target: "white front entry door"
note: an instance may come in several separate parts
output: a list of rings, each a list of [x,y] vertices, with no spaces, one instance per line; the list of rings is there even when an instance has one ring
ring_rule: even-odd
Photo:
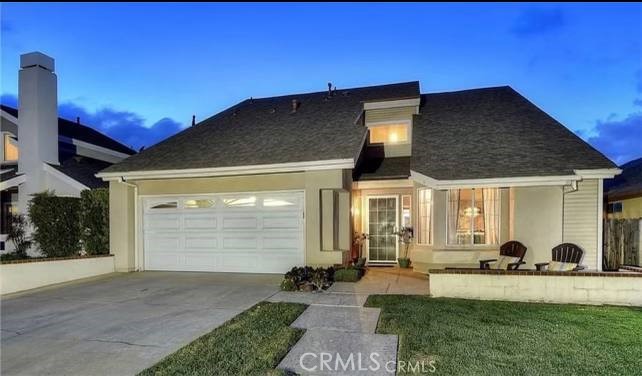
[[[368,196],[366,204],[367,211],[366,220],[366,230],[368,234],[367,247],[367,259],[369,263],[392,263],[397,262],[398,252],[398,245],[397,236],[392,234],[395,229],[398,228],[398,196]]]
[[[153,197],[143,198],[143,229],[145,270],[151,270],[230,272],[283,273],[294,266],[304,266],[304,192],[296,192],[215,194],[211,195]]]

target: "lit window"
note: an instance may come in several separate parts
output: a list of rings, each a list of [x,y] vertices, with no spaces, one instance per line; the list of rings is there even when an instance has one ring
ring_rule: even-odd
[[[492,189],[471,189],[449,190],[448,195],[448,243],[454,245],[474,245],[479,244],[494,245],[499,243],[500,215],[500,206],[499,189],[494,188]]]
[[[398,144],[409,143],[409,126],[406,124],[390,124],[388,125],[374,125],[369,127],[370,133],[370,143]]]
[[[184,201],[184,207],[188,209],[210,208],[214,206],[215,202],[214,200],[210,199],[190,199]]]
[[[228,198],[223,200],[225,206],[230,207],[252,207],[256,206],[256,197],[254,196],[248,196],[250,197],[234,198]]]
[[[263,200],[263,206],[268,207],[278,207],[291,206],[296,204],[293,200],[281,199],[271,198],[267,198]]]
[[[621,213],[622,211],[622,202],[614,202],[612,203],[608,203],[607,208],[607,213]]]
[[[4,150],[3,161],[17,161],[19,155],[17,143],[16,139],[9,134],[4,134],[3,140],[4,146]]]
[[[431,233],[432,223],[431,219],[432,213],[432,189],[418,189],[418,229],[417,233],[418,235],[418,244],[432,244],[432,239]]]
[[[179,204],[175,201],[169,201],[167,202],[163,202],[154,204],[149,208],[152,209],[176,209],[178,205]]]

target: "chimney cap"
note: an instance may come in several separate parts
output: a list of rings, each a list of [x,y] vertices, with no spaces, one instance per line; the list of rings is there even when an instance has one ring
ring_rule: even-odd
[[[35,66],[39,66],[54,73],[55,67],[54,59],[40,52],[32,52],[30,53],[22,54],[20,57],[20,66],[22,69],[31,67]]]

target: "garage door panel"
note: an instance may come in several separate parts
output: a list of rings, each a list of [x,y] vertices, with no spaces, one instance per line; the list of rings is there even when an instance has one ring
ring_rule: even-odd
[[[248,217],[242,217],[238,218],[232,217],[223,217],[223,229],[228,230],[254,230],[258,229],[258,218],[254,217]]]
[[[225,272],[282,273],[293,267],[304,263],[303,231],[303,192],[291,192],[277,194],[263,193],[249,194],[170,197],[157,197],[152,200],[165,206],[161,209],[152,209],[152,203],[145,201],[145,212],[143,218],[145,265],[148,270],[204,271]],[[184,203],[198,203],[204,200],[218,203],[214,205],[188,205]],[[166,207],[169,201],[179,203],[175,209]]]
[[[263,219],[263,229],[291,229],[295,230],[300,228],[300,221],[298,217],[290,215],[291,216],[275,216],[265,215]]]
[[[216,237],[206,236],[194,236],[190,234],[185,234],[185,249],[200,249],[215,250],[218,245],[218,240]]]
[[[183,228],[186,229],[217,229],[217,219],[216,215],[212,214],[213,215],[203,215],[197,216],[191,215],[187,215],[184,217]]]

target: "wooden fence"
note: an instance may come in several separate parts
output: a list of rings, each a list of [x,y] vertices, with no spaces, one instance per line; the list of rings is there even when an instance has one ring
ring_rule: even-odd
[[[641,256],[640,242],[642,219],[609,219],[604,221],[604,227],[603,270],[612,270],[617,269],[623,265],[641,266],[640,262]]]

